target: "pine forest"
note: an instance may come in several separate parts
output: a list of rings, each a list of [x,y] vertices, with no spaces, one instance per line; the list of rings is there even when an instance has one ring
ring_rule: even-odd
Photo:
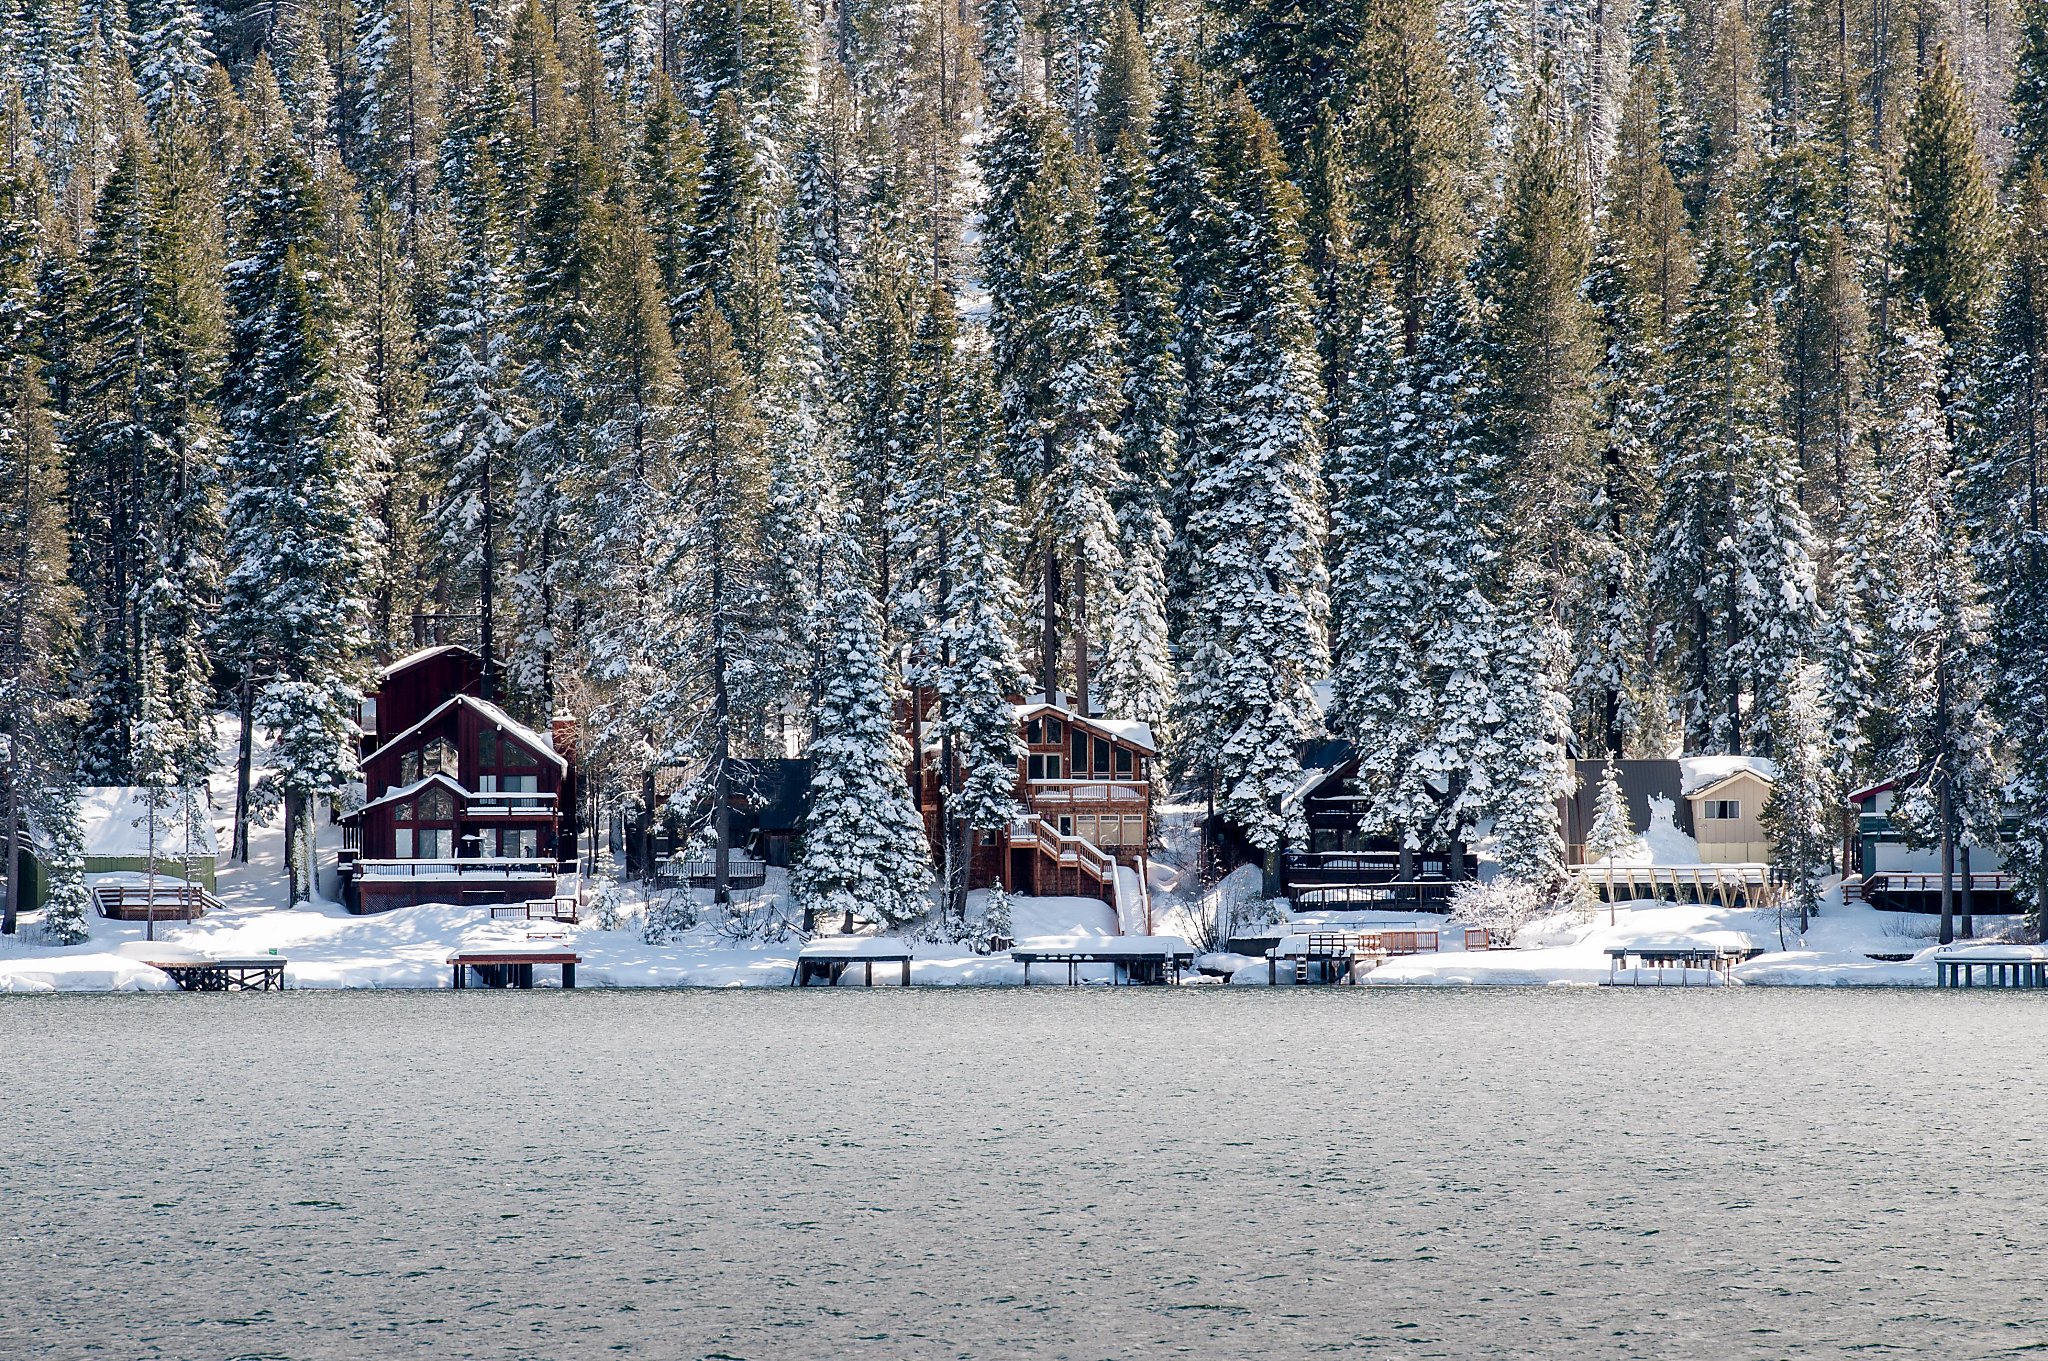
[[[1302,835],[1287,798],[1312,740],[1350,743],[1366,825],[1410,849],[1490,839],[1502,875],[1549,890],[1564,873],[1555,808],[1578,760],[1721,753],[1769,757],[1783,774],[1769,811],[1782,871],[1808,884],[1831,872],[1848,789],[1904,775],[1900,817],[1922,837],[1999,846],[2027,903],[2048,871],[2048,0],[1525,0],[729,0],[8,0],[0,19],[0,708],[8,861],[85,786],[196,789],[238,759],[236,853],[254,810],[283,808],[293,902],[311,896],[316,822],[354,779],[363,697],[379,664],[455,639],[485,658],[484,697],[537,724],[570,715],[597,816],[643,830],[662,808],[724,810],[739,758],[809,756],[817,774],[797,893],[904,920],[943,882],[904,777],[915,750],[942,750],[947,838],[1006,825],[1021,753],[1011,703],[1037,693],[1151,728],[1171,787],[1267,856]]]

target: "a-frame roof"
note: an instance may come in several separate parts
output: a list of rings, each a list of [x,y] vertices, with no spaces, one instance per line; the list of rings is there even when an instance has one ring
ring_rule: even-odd
[[[383,743],[365,760],[372,760],[394,747],[412,738],[454,706],[467,704],[499,730],[533,753],[552,763],[566,774],[567,762],[554,748],[550,740],[514,719],[498,706],[472,696],[457,694],[440,704],[412,726]]]
[[[1146,755],[1157,755],[1158,751],[1149,726],[1143,722],[1083,716],[1063,705],[1036,700],[1015,705],[1016,720],[1021,723],[1043,715],[1050,715],[1095,734],[1135,747]]]

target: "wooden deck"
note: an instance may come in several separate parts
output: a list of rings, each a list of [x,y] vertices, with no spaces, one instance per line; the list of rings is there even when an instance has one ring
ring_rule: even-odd
[[[489,905],[489,917],[494,920],[504,918],[534,920],[548,920],[567,923],[580,921],[578,900],[574,896],[560,895],[549,899],[534,899],[511,903],[495,903]]]
[[[899,965],[901,986],[910,987],[913,951],[909,943],[895,937],[843,935],[819,937],[806,944],[799,953],[792,985],[802,987],[817,981],[835,987],[853,966],[860,965],[864,987],[874,987],[876,965]]]
[[[168,878],[152,891],[146,886],[121,884],[95,885],[89,889],[99,915],[107,919],[138,921],[190,920],[222,908],[220,900],[201,885]]]
[[[1291,963],[1295,982],[1356,983],[1359,964],[1376,963],[1391,957],[1438,952],[1441,948],[1441,931],[1431,927],[1375,927],[1363,930],[1314,930],[1286,935],[1267,952],[1270,984],[1278,985],[1280,964]]]
[[[1610,960],[1610,976],[1604,986],[1672,986],[1664,980],[1667,968],[1678,970],[1677,986],[1689,986],[1691,971],[1701,970],[1713,975],[1724,983],[1730,981],[1732,966],[1756,953],[1746,940],[1676,940],[1640,941],[1607,948],[1606,953]],[[1641,976],[1644,970],[1653,970],[1653,978],[1646,981]],[[1632,970],[1629,964],[1631,957],[1637,961]]]
[[[1737,908],[1767,908],[1775,905],[1781,892],[1766,864],[1610,865],[1571,865],[1567,871],[1589,887],[1597,898],[1610,904],[1635,900],[1651,900],[1710,904],[1728,911]]]
[[[1863,899],[1878,910],[1920,913],[1939,912],[1943,877],[1937,872],[1884,870],[1864,877],[1858,890]],[[1953,903],[1960,911],[1967,896],[1972,915],[2007,915],[2014,911],[2013,876],[2002,872],[1974,872],[1967,876],[1957,873],[1953,879]]]

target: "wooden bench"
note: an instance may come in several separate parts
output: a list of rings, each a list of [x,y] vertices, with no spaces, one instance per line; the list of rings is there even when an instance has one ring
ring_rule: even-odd
[[[489,905],[489,917],[494,920],[504,918],[566,922],[580,921],[578,900],[574,896],[560,895],[549,899],[535,899],[514,903],[493,903]]]
[[[452,955],[448,961],[452,969],[452,988],[459,990],[469,987],[468,974],[474,971],[482,987],[489,989],[513,988],[530,991],[534,986],[534,969],[536,965],[559,965],[563,989],[576,988],[575,969],[581,958],[576,954],[560,950],[475,950]]]

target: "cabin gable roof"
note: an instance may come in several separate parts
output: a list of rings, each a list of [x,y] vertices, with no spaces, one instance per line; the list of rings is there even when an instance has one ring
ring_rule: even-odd
[[[412,740],[452,709],[467,705],[507,737],[536,756],[552,764],[559,772],[567,773],[567,762],[553,747],[550,741],[532,729],[520,723],[494,704],[465,694],[458,694],[444,701],[416,723],[383,743],[365,761],[365,765],[382,757],[388,752]]]

